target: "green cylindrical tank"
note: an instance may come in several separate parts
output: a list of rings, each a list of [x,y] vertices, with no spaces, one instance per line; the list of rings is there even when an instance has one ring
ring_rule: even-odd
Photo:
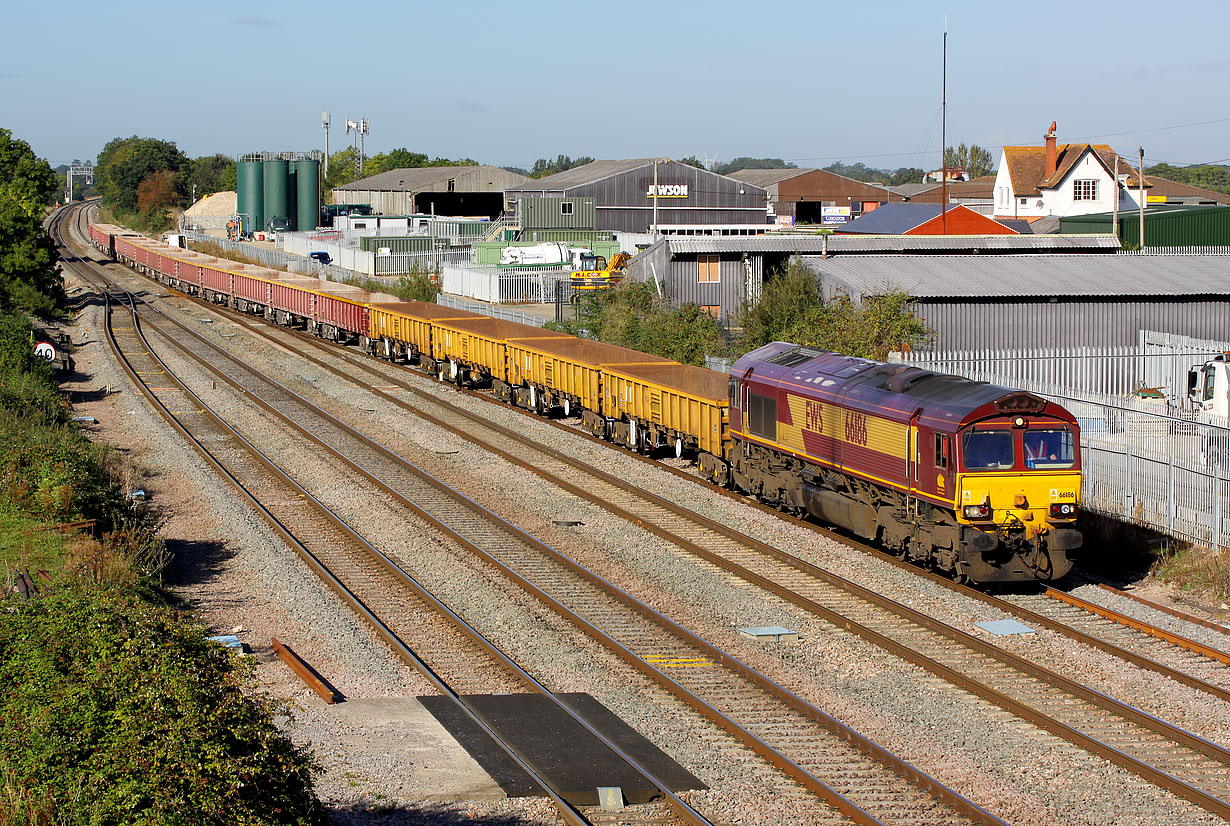
[[[287,210],[287,216],[289,223],[288,230],[292,231],[296,229],[297,213],[297,203],[296,168],[297,166],[295,162],[288,162]]]
[[[237,166],[237,211],[244,222],[244,231],[249,232],[264,228],[264,204],[263,165],[261,161],[238,161]]]
[[[261,229],[268,230],[271,222],[275,219],[288,219],[288,162],[284,160],[266,160],[263,164],[264,210],[264,223]]]
[[[311,232],[319,225],[320,190],[319,175],[320,162],[312,159],[297,160],[296,186],[297,190],[297,224],[299,231]]]

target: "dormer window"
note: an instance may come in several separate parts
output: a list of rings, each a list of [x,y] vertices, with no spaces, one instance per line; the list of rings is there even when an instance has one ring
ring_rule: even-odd
[[[1074,186],[1073,199],[1076,201],[1091,201],[1098,200],[1098,181],[1095,179],[1085,179],[1083,180],[1074,180]]]

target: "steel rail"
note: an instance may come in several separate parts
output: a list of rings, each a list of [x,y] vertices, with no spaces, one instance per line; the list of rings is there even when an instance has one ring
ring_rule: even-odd
[[[1127,598],[1147,607],[1170,615],[1176,618],[1225,634],[1230,635],[1230,625],[1210,620],[1151,601],[1123,589],[1099,582],[1098,587],[1116,595]]]
[[[633,598],[476,503],[471,506],[485,513],[524,541],[539,548],[600,587],[609,589],[635,610],[670,629],[673,634],[688,643],[704,649],[709,656],[848,741],[955,810],[978,822],[999,823],[998,819],[918,769],[911,766],[738,661]],[[703,701],[688,694],[682,686],[603,633],[603,643],[613,645],[620,656],[673,692],[686,692],[681,697],[712,719],[737,736],[746,737],[749,747],[820,796],[833,795],[830,805],[859,822],[873,823],[877,822],[835,790],[762,742]],[[404,506],[498,566],[503,564],[455,531],[452,527],[387,485],[367,470],[326,443],[310,430],[287,417],[214,365],[202,360],[202,365],[221,379],[240,389],[262,408],[279,417],[306,438],[335,456],[354,471],[385,490]],[[315,415],[431,483],[442,486],[460,501],[471,500],[324,411],[317,410]],[[582,617],[551,598],[527,580],[521,579],[521,583],[554,607],[566,611],[570,621],[592,628],[595,635],[602,632]],[[186,333],[250,373],[255,370],[194,331],[185,328]],[[264,381],[308,407],[315,408],[298,394],[273,379],[262,377]]]
[[[574,826],[590,826],[590,821],[555,790],[514,747],[502,740],[482,714],[474,709],[424,662],[301,542],[196,439],[153,393],[133,368],[114,337],[110,317],[111,295],[104,293],[107,304],[106,323],[108,339],[118,359],[131,380],[158,411],[231,486],[238,491],[335,593],[388,643],[398,657],[421,673],[441,694],[449,698],[463,714],[482,730],[514,761],[554,804],[565,822]],[[626,755],[622,750],[533,679],[475,630],[471,628],[471,634],[515,670],[524,674],[531,685],[539,685],[540,690],[585,728],[624,759],[669,798],[678,801],[678,811],[685,821],[700,826],[709,826],[710,822],[680,799],[663,783]],[[276,467],[267,457],[230,428],[197,398],[209,415],[240,439],[260,461],[296,488],[317,508],[329,513],[327,508]],[[423,588],[420,592],[441,607],[465,629],[470,627]],[[384,556],[355,533],[341,520],[333,516],[340,527],[380,556]],[[137,324],[135,301],[132,305],[134,328]],[[181,384],[186,394],[192,391]]]

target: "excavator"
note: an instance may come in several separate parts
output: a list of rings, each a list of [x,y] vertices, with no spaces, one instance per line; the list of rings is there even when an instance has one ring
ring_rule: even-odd
[[[608,261],[600,255],[581,255],[581,269],[573,271],[570,278],[573,303],[579,298],[583,291],[595,291],[608,289],[618,284],[631,256],[625,252],[619,252]]]

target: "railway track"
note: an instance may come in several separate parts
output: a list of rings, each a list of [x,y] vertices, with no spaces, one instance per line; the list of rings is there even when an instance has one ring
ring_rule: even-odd
[[[421,391],[408,382],[392,379],[399,389],[399,396],[364,382],[362,388],[439,425],[675,543],[707,561],[763,587],[842,628],[846,628],[1045,729],[1133,771],[1215,813],[1230,815],[1229,755],[1224,749],[1117,701],[919,613],[912,612],[777,551],[651,495],[629,483],[597,472],[570,458]],[[1219,686],[1078,629],[1072,619],[1049,618],[1020,604],[998,601],[1006,610],[1220,697]],[[363,370],[387,387],[390,375],[366,360],[303,336],[294,338],[318,346],[322,355],[310,357],[315,364],[354,381],[353,367]],[[286,346],[288,332],[248,323],[249,330]],[[341,359],[345,367],[331,366],[330,359]],[[401,390],[413,397],[411,402],[401,398]]]
[[[257,377],[256,372],[185,328],[159,325],[160,333],[194,355],[210,372],[241,390],[257,403],[421,518],[447,534],[574,623],[631,666],[729,732],[852,823],[1000,822],[995,818],[753,671],[731,656],[667,619],[460,495],[275,382]],[[672,671],[654,662],[661,651],[708,666]],[[358,571],[355,577],[372,579],[370,572]]]

